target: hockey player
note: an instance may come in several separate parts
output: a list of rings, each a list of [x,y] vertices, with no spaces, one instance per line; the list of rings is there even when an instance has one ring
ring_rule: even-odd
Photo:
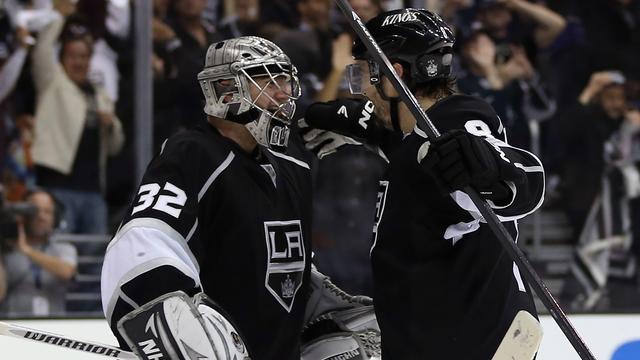
[[[475,188],[488,202],[513,237],[517,239],[517,220],[532,212],[540,206],[543,197],[544,175],[542,165],[534,155],[508,145],[505,130],[494,110],[481,99],[456,93],[451,73],[453,33],[438,15],[422,9],[404,9],[384,13],[369,21],[366,26],[392,64],[394,69],[412,92],[442,135],[436,142],[429,142],[404,103],[400,102],[397,92],[372,59],[361,41],[357,40],[352,51],[357,62],[349,66],[350,84],[353,93],[365,94],[375,105],[375,120],[359,122],[364,129],[359,135],[377,133],[368,127],[377,126],[405,134],[403,140],[393,151],[387,153],[390,163],[379,188],[372,252],[376,312],[382,333],[382,351],[384,360],[437,359],[492,359],[518,311],[523,310],[535,316],[536,312],[529,288],[463,189],[466,185]],[[536,343],[527,359],[534,356]]]
[[[132,349],[140,358],[205,359],[259,359],[300,360],[301,331],[306,320],[318,323],[330,318],[333,310],[363,308],[354,315],[335,317],[341,329],[349,329],[350,319],[366,317],[373,327],[377,326],[370,307],[361,307],[362,299],[348,296],[311,267],[310,221],[311,201],[310,168],[293,148],[287,148],[290,121],[299,91],[296,69],[285,54],[270,41],[256,37],[243,37],[212,44],[208,49],[204,70],[197,76],[206,100],[207,124],[168,139],[148,167],[138,192],[116,235],[108,246],[102,274],[102,297],[104,313],[121,345]],[[360,351],[358,339],[349,338],[341,343]],[[307,351],[312,360],[314,352],[326,348],[326,344],[313,342],[314,348]]]

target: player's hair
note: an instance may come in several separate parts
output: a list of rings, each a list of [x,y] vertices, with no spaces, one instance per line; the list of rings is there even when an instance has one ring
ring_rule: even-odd
[[[410,87],[410,91],[417,96],[421,96],[437,99],[446,97],[458,92],[457,85],[457,81],[456,77],[452,75],[445,78],[434,79],[428,82],[418,83],[412,82],[410,79],[410,73],[406,71],[407,79],[402,78],[409,84],[413,84]]]

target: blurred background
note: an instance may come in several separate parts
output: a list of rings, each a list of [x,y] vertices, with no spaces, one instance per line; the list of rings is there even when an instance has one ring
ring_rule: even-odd
[[[290,57],[299,70],[303,93],[296,112],[299,118],[310,103],[349,96],[343,67],[350,63],[353,34],[332,0],[0,0],[0,319],[102,317],[99,280],[103,253],[133,196],[144,168],[168,136],[204,122],[203,101],[197,79],[209,43],[243,35],[258,35],[276,42]],[[521,222],[518,241],[565,311],[575,314],[640,314],[640,199],[640,141],[640,0],[349,0],[352,6],[365,22],[382,11],[405,7],[424,7],[437,12],[457,31],[455,71],[459,91],[484,98],[494,106],[507,130],[510,144],[530,150],[542,159],[547,173],[545,202],[541,209]],[[372,294],[369,255],[378,178],[384,170],[385,161],[363,147],[349,144],[345,150],[318,160],[314,167],[315,191],[313,244],[317,266],[348,292]],[[547,312],[539,302],[539,312]]]

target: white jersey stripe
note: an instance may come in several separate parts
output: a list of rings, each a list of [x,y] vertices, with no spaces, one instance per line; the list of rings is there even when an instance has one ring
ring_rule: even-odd
[[[120,239],[124,233],[135,227],[148,228],[156,229],[165,234],[176,242],[184,251],[186,253],[193,264],[196,273],[200,273],[199,265],[195,257],[189,247],[188,247],[186,239],[179,233],[169,225],[163,221],[155,218],[135,218],[124,224],[108,245],[106,251],[109,251]]]
[[[542,166],[525,166],[520,163],[514,163],[514,167],[515,166],[525,171],[526,172],[544,172],[544,170]]]
[[[234,158],[235,154],[231,151],[227,157],[213,172],[205,183],[202,188],[198,194],[198,202],[200,202],[202,198],[212,184],[219,175],[227,168]]]
[[[310,169],[309,165],[306,163],[302,161],[287,155],[283,154],[273,151],[270,149],[267,150],[275,156],[286,160],[287,160],[307,169]]]
[[[195,220],[194,224],[190,230],[185,240],[187,241],[185,242],[189,242],[191,238],[195,232],[196,229],[198,225],[198,220],[196,217],[196,222]]]

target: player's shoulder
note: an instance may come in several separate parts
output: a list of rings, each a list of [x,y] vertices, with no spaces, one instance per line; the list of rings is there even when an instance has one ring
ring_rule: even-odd
[[[491,105],[481,98],[474,96],[463,94],[455,94],[438,101],[426,111],[427,115],[436,122],[439,129],[442,127],[449,128],[459,128],[464,127],[464,123],[471,120],[479,120],[485,123],[495,130],[501,126],[499,117]]]
[[[186,163],[192,163],[197,160],[203,160],[207,159],[214,162],[219,161],[228,155],[232,148],[214,128],[207,124],[188,130],[182,131],[168,138],[162,145],[160,152],[157,156],[160,160],[172,161],[184,164],[186,159]]]

